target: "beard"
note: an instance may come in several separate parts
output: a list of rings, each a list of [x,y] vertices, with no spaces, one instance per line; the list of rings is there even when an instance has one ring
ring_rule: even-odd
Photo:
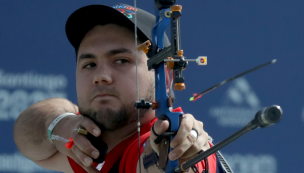
[[[135,109],[134,104],[136,102],[131,102],[127,104],[123,104],[118,110],[109,109],[111,108],[101,109],[96,111],[92,109],[86,109],[80,105],[79,106],[79,111],[83,116],[88,118],[92,120],[100,129],[102,132],[109,131],[114,131],[134,122],[138,121],[138,114],[140,119],[141,118],[145,116],[145,114],[150,110],[146,109]],[[145,98],[145,101],[149,101],[150,102],[154,101],[155,97],[155,86],[154,82],[150,84],[148,89],[141,98]],[[107,103],[107,101],[101,101],[102,104]]]

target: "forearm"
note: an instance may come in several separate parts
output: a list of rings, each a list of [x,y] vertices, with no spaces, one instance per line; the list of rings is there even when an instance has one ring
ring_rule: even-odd
[[[55,98],[53,99],[48,99],[34,104],[21,113],[15,123],[14,128],[14,139],[17,146],[21,153],[26,157],[34,161],[43,160],[49,158],[57,152],[57,150],[52,142],[48,138],[47,129],[54,119],[60,115],[67,112],[78,113],[78,108],[66,99]]]

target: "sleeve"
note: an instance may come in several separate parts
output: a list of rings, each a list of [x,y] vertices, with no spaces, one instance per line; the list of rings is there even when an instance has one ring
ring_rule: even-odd
[[[216,155],[215,153],[207,157],[208,161],[209,169],[209,173],[217,173],[217,162]],[[203,171],[205,168],[205,162],[203,161],[201,161],[197,163],[196,166],[198,168],[199,172],[203,172]],[[209,142],[210,147],[214,146]]]
[[[139,157],[138,151],[138,139],[135,140],[135,141],[131,143],[131,144],[126,150],[120,162],[120,166],[119,173],[136,173],[136,170]],[[142,154],[144,150],[143,145],[146,142],[150,135],[150,132],[148,132],[146,133],[140,137],[140,154]]]
[[[81,166],[77,164],[74,160],[67,156],[69,162],[71,167],[74,172],[75,173],[87,173]]]

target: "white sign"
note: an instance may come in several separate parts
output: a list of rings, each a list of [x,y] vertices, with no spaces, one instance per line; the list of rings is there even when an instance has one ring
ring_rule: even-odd
[[[211,107],[209,110],[209,116],[216,118],[217,122],[220,126],[227,127],[242,127],[252,120],[257,111],[261,108],[259,99],[252,89],[247,81],[244,77],[235,80],[229,88],[224,96],[221,100],[222,103],[218,106]]]
[[[39,166],[32,161],[28,159],[22,155],[18,152],[11,154],[0,154],[0,172],[11,173],[17,173],[15,172],[22,173],[32,173],[37,172],[42,173],[46,172],[47,173],[53,172],[52,171],[45,169]]]
[[[67,94],[64,90],[67,86],[68,82],[66,77],[63,75],[57,75],[47,74],[49,75],[35,73],[31,72],[19,73],[6,73],[0,69],[0,121],[14,120],[18,117],[21,112],[34,103],[48,98],[59,97],[63,98],[67,98]]]
[[[223,154],[224,157],[227,161],[234,173],[277,173],[277,162],[275,158],[275,157],[265,154],[256,155],[250,154],[240,154],[236,153],[231,155],[227,154]]]
[[[49,74],[49,75],[34,73],[35,72],[15,73],[4,73],[4,71],[0,69],[0,87],[15,88],[36,89],[56,90],[65,89],[68,83],[67,78],[63,75],[55,75]]]

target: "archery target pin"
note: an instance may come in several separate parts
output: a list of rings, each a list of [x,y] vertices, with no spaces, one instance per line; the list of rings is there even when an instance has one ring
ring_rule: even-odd
[[[196,59],[196,63],[199,65],[207,65],[207,56],[200,56]]]
[[[207,56],[200,56],[196,59],[185,59],[182,61],[195,62],[199,65],[207,65]],[[165,62],[176,62],[181,61],[180,59],[176,59],[170,58],[168,59],[164,59]]]

